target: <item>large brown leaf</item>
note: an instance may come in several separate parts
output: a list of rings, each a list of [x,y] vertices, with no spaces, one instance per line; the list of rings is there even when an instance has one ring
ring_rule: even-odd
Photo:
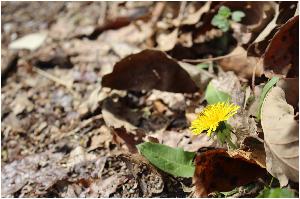
[[[282,26],[280,28],[278,32],[274,36],[266,50],[264,57],[264,65],[266,70],[272,70],[276,74],[287,75],[287,77],[298,77],[299,69],[299,49],[298,45],[299,41],[299,16],[295,16]]]
[[[114,66],[113,72],[109,74],[104,76],[102,82],[102,86],[122,90],[137,90],[135,91],[156,89],[164,91],[174,92],[181,93],[192,93],[197,91],[198,89],[194,81],[190,77],[186,71],[180,67],[180,66],[176,61],[172,59],[167,57],[163,52],[155,50],[145,50],[139,53],[131,55],[123,59]]]
[[[289,179],[298,183],[299,179],[299,124],[294,118],[294,111],[293,107],[286,102],[285,95],[284,91],[279,87],[274,87],[268,94],[263,103],[261,110],[261,120],[262,126],[264,133],[265,147],[266,153],[266,166],[268,171],[274,176],[279,179],[281,186],[287,185]]]
[[[254,181],[260,177],[264,177],[267,171],[256,164],[255,160],[248,159],[248,157],[242,157],[245,155],[240,153],[230,154],[224,149],[215,149],[203,153],[197,156],[195,160],[196,164],[196,168],[194,176],[194,179],[196,187],[195,196],[198,197],[207,197],[208,194],[214,191],[229,191],[239,186],[245,185],[249,183]]]

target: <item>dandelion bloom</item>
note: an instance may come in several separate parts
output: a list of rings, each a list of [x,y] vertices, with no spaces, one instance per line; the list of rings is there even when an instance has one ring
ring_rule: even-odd
[[[216,131],[217,127],[218,127],[220,122],[228,120],[231,117],[235,114],[236,114],[239,108],[240,107],[232,103],[226,102],[220,102],[210,105],[208,105],[203,111],[198,114],[197,119],[193,120],[190,128],[193,133],[197,135],[206,130],[208,135],[209,136],[210,136],[212,132]]]

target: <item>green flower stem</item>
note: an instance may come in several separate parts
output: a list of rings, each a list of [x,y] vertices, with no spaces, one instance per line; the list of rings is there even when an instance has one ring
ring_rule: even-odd
[[[230,148],[234,149],[238,149],[238,148],[231,140],[231,135],[232,131],[231,130],[231,126],[225,122],[221,122],[216,132],[217,137],[219,141],[223,144],[226,142],[230,147]]]
[[[238,148],[231,140],[229,136],[228,138],[227,136],[226,141],[232,149],[238,149]]]

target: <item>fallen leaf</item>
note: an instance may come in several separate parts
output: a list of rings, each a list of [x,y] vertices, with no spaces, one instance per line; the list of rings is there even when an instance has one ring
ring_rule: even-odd
[[[89,188],[89,192],[88,197],[100,197],[107,198],[111,196],[109,195],[115,192],[116,192],[118,186],[122,183],[122,179],[117,175],[113,175],[105,179],[100,179],[96,180],[91,184]]]
[[[122,154],[117,157],[122,161],[125,162],[127,167],[130,171],[131,175],[137,180],[140,192],[142,193],[142,197],[151,197],[155,194],[160,193],[163,191],[164,187],[164,182],[162,176],[157,170],[157,169],[148,162],[144,157],[139,154]]]
[[[262,61],[260,61],[258,57],[247,56],[247,52],[243,47],[239,46],[238,46],[228,55],[232,55],[232,56],[222,59],[217,63],[222,67],[223,71],[233,71],[240,77],[251,79],[253,74],[253,72],[255,72],[255,76],[260,77],[263,73],[263,66]]]
[[[266,168],[265,161],[265,155],[264,157],[262,153],[262,155],[257,157],[258,156],[256,156],[250,151],[246,151],[238,149],[236,150],[231,150],[227,152],[229,155],[229,156],[234,158],[241,157],[245,159],[250,162],[254,163],[258,165],[262,168]]]
[[[181,148],[172,148],[165,145],[155,143],[147,142],[146,142],[141,144],[137,145],[137,147],[140,153],[144,156],[154,165],[160,169],[175,176],[188,177],[192,177],[194,173],[195,168],[193,164],[193,159],[196,153],[192,152],[187,152],[185,151]]]
[[[6,197],[10,196],[13,197],[16,192],[22,193],[22,189],[26,184],[31,183],[31,186],[35,189],[36,193],[35,196],[41,195],[46,193],[48,189],[58,181],[62,180],[67,178],[67,169],[63,168],[58,162],[63,158],[63,153],[55,153],[45,152],[25,157],[25,158],[15,161],[9,164],[6,164],[1,170],[2,175],[1,176],[1,196]]]
[[[205,94],[205,98],[209,105],[210,104],[214,104],[220,102],[224,102],[229,101],[231,100],[231,96],[230,95],[226,93],[216,89],[211,83],[209,83],[206,90]]]
[[[259,56],[259,57],[263,55],[271,40],[282,24],[286,23],[290,18],[296,15],[297,2],[292,2],[283,1],[272,5],[275,12],[275,15],[271,21],[269,21],[267,25],[262,31],[258,32],[259,34],[253,42],[248,48],[247,50],[249,55]]]
[[[189,14],[184,18],[183,19],[181,23],[183,25],[191,25],[195,24],[199,22],[203,14],[209,11],[211,4],[211,2],[205,2],[205,4],[195,12],[191,14]]]
[[[282,80],[281,78],[277,84],[277,86],[282,88],[284,90],[287,103],[291,105],[295,108],[298,106],[299,98],[299,78],[283,78]]]
[[[198,88],[185,70],[181,68],[179,64],[174,60],[169,58],[162,52],[154,50],[145,50],[139,53],[131,55],[125,58],[116,64],[112,73],[104,76],[102,82],[102,86],[122,90],[147,90],[156,89],[164,91],[182,93],[191,93],[196,92]]]
[[[113,52],[114,51],[119,57],[124,58],[124,57],[129,55],[132,54],[137,53],[141,50],[139,48],[133,45],[128,44],[128,43],[123,42],[110,44],[112,45]]]
[[[263,103],[261,110],[261,120],[262,128],[264,132],[265,147],[266,153],[266,164],[268,172],[274,176],[279,179],[280,185],[283,186],[287,185],[289,179],[298,183],[299,181],[299,124],[294,118],[294,111],[293,107],[286,102],[285,97],[284,91],[278,87],[274,87],[268,94]]]
[[[267,25],[272,19],[274,15],[274,7],[273,9],[274,3],[272,2],[236,2],[225,1],[221,2],[216,2],[212,4],[209,11],[203,15],[203,24],[196,28],[194,35],[198,37],[213,29],[211,22],[213,18],[217,13],[220,7],[224,6],[228,7],[231,11],[241,11],[245,13],[245,17],[243,17],[241,23],[247,27],[248,32],[251,32],[251,38],[249,42],[253,41],[257,36]]]
[[[209,147],[220,147],[217,141],[213,139],[211,139],[204,134],[197,135],[193,135],[190,130],[186,129],[178,132],[176,131],[161,131],[151,134],[149,137],[156,139],[157,143],[158,143],[171,147],[176,148],[176,147],[185,149],[184,150],[184,151],[195,152],[202,148]]]
[[[106,98],[108,94],[101,89],[101,88],[97,88],[91,92],[87,99],[84,100],[79,106],[78,111],[81,116],[82,117],[89,113],[94,113],[95,110],[100,107],[100,102]]]
[[[96,155],[87,153],[83,147],[79,146],[70,152],[69,160],[68,158],[67,164],[69,168],[71,168],[78,164],[83,163],[81,162],[86,162],[91,161],[96,159]]]
[[[28,112],[31,112],[34,108],[34,104],[28,99],[28,95],[25,93],[19,93],[16,97],[14,101],[11,104],[11,108],[14,114],[17,115],[21,113],[25,110]]]
[[[125,104],[119,101],[120,102],[114,102],[111,98],[107,98],[103,101],[102,108],[102,112],[103,118],[105,122],[108,127],[112,127],[119,128],[123,126],[128,130],[130,131],[136,129],[139,123],[140,118],[141,118],[143,113],[138,111],[135,111],[126,106]]]
[[[186,104],[184,95],[180,93],[175,93],[163,91],[155,90],[153,90],[150,95],[147,99],[148,100],[151,102],[158,100],[162,100],[170,109],[175,110],[183,110],[186,108]]]
[[[210,150],[199,155],[197,155],[195,160],[196,166],[195,174],[193,178],[194,182],[196,186],[195,197],[207,197],[208,194],[214,191],[224,192],[225,191],[229,191],[239,186],[245,185],[251,182],[253,182],[259,178],[263,177],[267,174],[265,170],[256,164],[250,161],[239,155],[232,157],[223,149],[217,149],[213,150]],[[244,172],[246,171],[252,171],[250,172]]]
[[[234,72],[230,71],[226,72],[220,72],[217,78],[212,79],[211,82],[212,86],[214,86],[214,88],[220,91],[227,93],[231,98],[231,102],[242,107],[244,102],[244,97],[245,95],[243,91],[242,92],[242,87],[238,77],[236,76]]]
[[[265,98],[267,94],[270,90],[279,80],[279,78],[277,77],[273,77],[272,79],[267,82],[263,88],[260,96],[259,101],[257,112],[257,116],[256,114],[258,120],[262,119],[261,118],[261,108]]]
[[[266,168],[266,155],[264,147],[264,143],[262,139],[261,139],[256,136],[247,136],[243,141],[240,147],[240,149],[241,149],[246,152],[250,152],[251,159],[255,160],[255,162],[263,168]]]
[[[163,51],[167,51],[173,49],[175,45],[177,42],[178,32],[178,28],[175,28],[172,32],[167,34],[163,33],[159,34],[157,38],[158,48],[159,50]]]
[[[232,130],[234,134],[237,138],[236,143],[237,141],[238,145],[242,143],[245,138],[249,136],[258,136],[257,129],[257,125],[254,118],[249,117],[249,113],[241,108],[237,113],[228,120],[228,124],[232,127]]]
[[[60,47],[56,45],[53,46],[49,45],[36,51],[35,53],[30,56],[30,58],[29,62],[34,66],[36,66],[42,68],[46,68],[46,69],[55,67],[56,66],[60,67],[61,68],[71,68],[73,67],[73,63],[72,63],[68,54]]]
[[[37,49],[42,45],[45,40],[47,36],[47,34],[45,33],[32,33],[16,40],[9,44],[9,48],[12,49],[27,49],[33,51]]]
[[[117,142],[117,137],[123,141],[127,147],[130,153],[137,153],[138,151],[136,145],[137,145],[143,142],[143,138],[145,137],[144,131],[143,133],[142,131],[137,129],[135,132],[135,134],[125,131],[127,130],[123,127],[119,128],[112,128],[112,132],[115,137],[114,139],[117,144],[120,144],[118,140]]]
[[[256,197],[259,198],[295,198],[295,192],[290,189],[286,188],[266,188]]]
[[[266,50],[263,58],[264,64],[265,69],[275,73],[276,74],[286,75],[288,77],[298,77],[299,69],[298,64],[299,66],[299,48],[296,46],[299,42],[299,16],[295,16],[288,21],[283,25],[280,28],[276,33],[272,39]]]

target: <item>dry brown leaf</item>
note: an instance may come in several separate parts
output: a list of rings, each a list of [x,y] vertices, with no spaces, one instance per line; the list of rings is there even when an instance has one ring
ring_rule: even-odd
[[[195,152],[204,147],[220,147],[218,142],[215,140],[211,139],[205,134],[204,133],[199,135],[193,135],[190,130],[184,130],[179,132],[175,131],[162,131],[151,134],[151,138],[155,138],[157,139],[159,143],[172,147],[178,147],[182,148],[186,151]]]
[[[123,127],[119,128],[111,128],[111,131],[114,137],[113,138],[114,142],[118,145],[120,145],[125,144],[127,147],[130,153],[137,153],[138,151],[136,147],[136,145],[137,145],[143,142],[143,138],[145,137],[145,133],[141,130],[137,129],[134,134],[130,132],[127,132],[125,128]]]
[[[160,51],[147,49],[140,52],[126,57],[117,63],[114,67],[113,72],[109,74],[104,76],[102,80],[102,86],[120,90],[136,90],[134,91],[149,90],[156,89],[171,92],[182,93],[193,93],[199,90],[195,83],[190,77],[188,73],[183,69],[180,66],[177,62],[169,57],[164,53]]]
[[[250,162],[255,163],[261,167],[261,168],[265,168],[266,166],[265,159],[264,159],[265,157],[263,153],[261,156],[255,156],[252,152],[248,151],[244,151],[244,150],[237,149],[237,150],[228,151],[229,156],[234,158],[235,157],[240,157],[244,158]]]
[[[178,31],[179,31],[178,28],[175,28],[171,33],[165,34],[163,33],[161,34],[157,37],[158,49],[163,51],[167,51],[173,49],[176,43],[177,43]]]
[[[262,31],[258,32],[259,34],[255,40],[247,49],[248,53],[257,56],[262,56],[264,53],[267,47],[274,35],[278,30],[282,24],[286,23],[291,17],[297,15],[295,12],[297,7],[297,2],[287,2],[282,1],[277,4],[276,3],[272,6],[275,12],[275,16],[273,18],[268,24]]]
[[[232,56],[222,59],[218,61],[219,65],[224,69],[222,70],[228,71],[230,70],[235,72],[236,73],[241,77],[248,78],[248,79],[252,78],[252,76],[255,69],[255,76],[261,76],[263,73],[263,68],[262,61],[259,61],[259,58],[248,56],[246,51],[243,47],[239,46],[238,46],[228,55],[232,55]]]
[[[299,77],[299,50],[298,46],[299,40],[299,16],[297,15],[289,20],[283,25],[280,28],[275,34],[268,46],[263,57],[264,65],[265,69],[280,75],[287,75],[287,77]]]
[[[162,100],[170,109],[175,110],[184,110],[186,107],[185,98],[183,94],[179,93],[173,93],[164,91],[154,90],[153,90],[150,95],[147,99],[147,101],[154,102],[158,100]]]
[[[281,187],[287,185],[289,179],[296,182],[299,182],[299,134],[299,126],[298,122],[294,118],[294,111],[293,107],[286,102],[285,95],[284,91],[279,87],[274,87],[268,94],[263,103],[261,110],[261,120],[262,126],[264,133],[266,156],[266,162],[267,170],[274,176],[279,179]]]
[[[209,0],[208,2],[207,2],[197,11],[191,14],[187,15],[187,17],[182,20],[181,24],[184,25],[192,25],[198,23],[200,19],[203,14],[209,11],[211,3]]]
[[[42,196],[40,195],[45,194],[50,187],[59,181],[67,178],[67,174],[68,170],[60,165],[59,162],[65,156],[61,153],[52,153],[48,151],[46,152],[32,155],[6,165],[1,168],[1,197],[14,197],[14,194],[17,192],[23,193],[24,186],[31,184],[30,186],[34,188],[35,193],[35,197]]]
[[[229,191],[239,186],[248,184],[248,183],[256,181],[259,178],[266,176],[266,170],[262,168],[255,163],[251,159],[250,161],[246,158],[238,154],[234,154],[232,158],[225,149],[216,149],[207,151],[196,156],[195,162],[196,164],[196,168],[193,180],[196,186],[196,190],[194,194],[197,197],[207,197],[208,194],[214,191]],[[246,171],[252,171],[250,172],[244,172]]]
[[[234,134],[236,135],[238,144],[241,144],[246,137],[251,136],[257,136],[257,127],[256,123],[254,119],[249,117],[249,113],[241,108],[238,112],[238,113],[228,120],[228,124],[229,124],[232,126]]]
[[[67,162],[67,166],[70,168],[74,167],[77,164],[81,164],[79,163],[95,160],[97,158],[96,155],[87,153],[83,147],[79,146],[77,147],[69,153],[71,154],[70,155],[69,158]]]
[[[293,106],[294,108],[298,106],[299,98],[299,78],[285,78],[278,81],[277,86],[282,88],[284,90],[287,103]]]

